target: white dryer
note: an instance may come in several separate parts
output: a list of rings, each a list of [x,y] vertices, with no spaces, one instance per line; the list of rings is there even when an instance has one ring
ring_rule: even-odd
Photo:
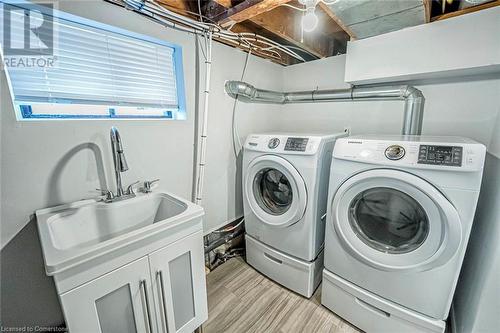
[[[244,145],[243,166],[243,195],[246,237],[246,250],[247,262],[261,272],[288,288],[309,298],[320,282],[323,263],[322,251],[324,240],[324,219],[326,212],[326,205],[331,157],[335,140],[346,135],[342,133],[337,135],[271,134],[259,134],[249,135]]]
[[[323,274],[322,304],[363,330],[369,332],[443,332],[469,237],[480,189],[486,146],[468,139],[452,137],[424,137],[365,136],[340,139],[335,146],[331,169],[325,241],[325,268]]]

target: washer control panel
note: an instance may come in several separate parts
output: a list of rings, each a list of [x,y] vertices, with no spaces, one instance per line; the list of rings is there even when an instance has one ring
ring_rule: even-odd
[[[442,165],[451,166],[462,166],[463,147],[457,146],[448,146],[426,145],[420,145],[419,150],[418,160],[418,164]]]
[[[303,152],[306,151],[307,144],[309,140],[309,138],[303,138],[289,137],[286,142],[286,144],[284,150],[287,151],[299,151]]]

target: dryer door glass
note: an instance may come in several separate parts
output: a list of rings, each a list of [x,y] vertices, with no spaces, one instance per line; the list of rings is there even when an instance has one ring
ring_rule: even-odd
[[[389,253],[405,253],[410,252],[418,248],[425,240],[429,232],[429,221],[424,209],[417,201],[405,193],[392,188],[378,187],[365,190],[359,193],[351,202],[349,209],[349,222],[354,232],[364,243],[373,248],[382,252]]]
[[[266,168],[259,171],[254,178],[253,187],[253,192],[260,207],[269,214],[276,215],[282,215],[290,208],[293,198],[293,192],[289,181],[283,173],[273,168]]]

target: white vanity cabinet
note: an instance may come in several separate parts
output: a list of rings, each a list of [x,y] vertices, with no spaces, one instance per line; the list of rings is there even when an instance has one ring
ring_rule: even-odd
[[[61,302],[68,328],[71,333],[101,332],[106,333],[175,333],[192,332],[208,318],[204,267],[203,236],[200,230],[172,243],[152,252],[140,258],[66,292],[60,295]]]
[[[160,332],[166,333],[177,332],[193,332],[200,324],[200,317],[207,318],[206,289],[204,263],[204,252],[201,231],[198,236],[176,242],[149,255],[149,264],[151,275],[154,279],[153,284],[156,314],[159,318],[157,321]]]

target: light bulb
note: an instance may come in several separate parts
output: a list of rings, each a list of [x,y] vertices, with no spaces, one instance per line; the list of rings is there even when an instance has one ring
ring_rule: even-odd
[[[312,11],[308,9],[304,16],[302,18],[302,26],[304,31],[309,32],[313,31],[317,26],[318,24],[318,18],[315,13],[314,10],[315,9],[313,6]]]

